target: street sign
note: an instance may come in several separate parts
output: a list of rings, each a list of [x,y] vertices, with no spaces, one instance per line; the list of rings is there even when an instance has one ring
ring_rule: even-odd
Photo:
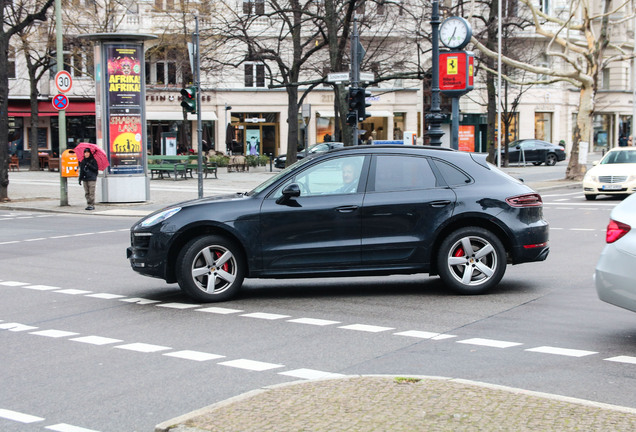
[[[370,82],[375,80],[375,78],[374,73],[370,73],[360,72],[360,81],[366,82]]]
[[[339,73],[329,73],[327,79],[328,82],[333,82],[337,83],[348,82],[349,80],[349,72],[341,72]]]
[[[72,77],[70,73],[66,71],[62,70],[57,73],[55,77],[55,83],[57,88],[59,92],[66,93],[71,89],[72,85]]]
[[[64,110],[68,108],[69,102],[68,98],[66,95],[62,94],[58,94],[53,98],[52,103],[53,107],[57,110]]]

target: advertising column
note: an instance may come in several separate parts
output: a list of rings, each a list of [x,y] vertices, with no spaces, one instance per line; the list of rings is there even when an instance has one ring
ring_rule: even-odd
[[[143,41],[157,37],[152,35],[126,34],[113,34],[89,34],[84,37],[97,42],[95,47],[96,113],[97,144],[104,149],[109,159],[110,165],[101,180],[102,202],[143,202],[149,200],[149,181],[146,171],[146,160],[145,93],[144,50]]]

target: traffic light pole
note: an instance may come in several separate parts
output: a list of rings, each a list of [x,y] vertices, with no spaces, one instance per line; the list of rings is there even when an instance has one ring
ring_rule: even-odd
[[[351,88],[358,88],[360,80],[360,67],[358,50],[359,42],[359,36],[357,28],[357,17],[354,15],[351,45],[351,61],[350,84]],[[356,121],[352,125],[352,145],[358,145],[358,113],[356,109],[355,114]]]
[[[202,118],[201,113],[202,109],[201,100],[201,83],[200,79],[201,75],[200,66],[199,31],[199,17],[195,15],[195,32],[193,36],[194,41],[193,42],[195,49],[195,54],[194,58],[195,66],[195,84],[197,91],[196,90],[197,118],[197,138],[198,160],[198,198],[203,198],[203,157],[202,134]]]

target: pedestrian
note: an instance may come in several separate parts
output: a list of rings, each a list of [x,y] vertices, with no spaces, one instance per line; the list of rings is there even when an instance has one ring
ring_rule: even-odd
[[[84,181],[83,187],[84,185],[85,196],[87,203],[85,210],[94,210],[96,180],[98,173],[98,164],[92,153],[89,149],[85,149],[83,158],[79,165],[80,170],[79,177],[79,183],[81,186]]]
[[[618,141],[618,146],[620,147],[624,147],[628,145],[628,141],[627,137],[623,134],[621,134]]]

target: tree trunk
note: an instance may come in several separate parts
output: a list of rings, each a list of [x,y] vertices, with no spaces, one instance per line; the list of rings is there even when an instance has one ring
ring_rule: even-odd
[[[297,161],[298,133],[299,132],[298,127],[298,88],[294,85],[287,86],[288,104],[288,139],[287,144],[286,165],[288,166]]]
[[[8,193],[9,177],[8,179],[9,165],[8,138],[8,74],[7,70],[8,48],[9,36],[2,31],[0,35],[0,202],[4,202],[9,201]]]
[[[40,170],[38,150],[38,113],[39,115],[37,97],[38,93],[37,86],[37,82],[34,72],[30,66],[29,70],[30,84],[30,109],[31,111],[29,133],[29,141],[31,158],[30,163],[30,171],[36,171]]]
[[[581,181],[586,171],[586,165],[579,163],[580,142],[586,142],[590,145],[589,141],[591,134],[591,128],[593,111],[593,103],[594,91],[592,86],[585,85],[580,89],[579,104],[579,108],[576,119],[576,125],[573,132],[573,144],[570,154],[570,158],[566,172],[566,179]]]

